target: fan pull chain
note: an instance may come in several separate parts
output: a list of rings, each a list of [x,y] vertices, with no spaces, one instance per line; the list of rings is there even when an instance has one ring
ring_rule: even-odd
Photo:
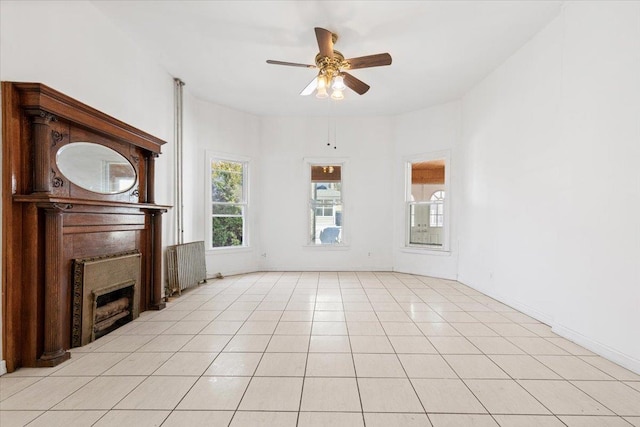
[[[332,102],[329,98],[328,103],[328,112],[327,121],[328,125],[327,134],[327,144],[326,144],[329,148],[333,147],[333,149],[337,149],[337,144],[336,146],[337,138],[336,127],[337,127],[336,123],[336,119],[337,118],[333,117],[333,145],[331,142],[331,131],[332,113],[331,115],[332,109]]]

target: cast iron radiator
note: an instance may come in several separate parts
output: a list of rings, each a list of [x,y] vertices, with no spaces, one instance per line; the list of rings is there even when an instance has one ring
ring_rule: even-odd
[[[206,270],[204,248],[204,241],[194,242],[171,246],[167,247],[167,260],[168,280],[167,297],[177,292],[181,294],[182,290],[196,286],[201,283],[206,282]]]

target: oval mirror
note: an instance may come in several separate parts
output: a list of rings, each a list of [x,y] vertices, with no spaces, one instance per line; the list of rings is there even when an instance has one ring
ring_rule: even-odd
[[[87,142],[74,142],[61,147],[56,154],[56,163],[61,173],[73,183],[89,191],[105,194],[115,194],[124,192],[132,188],[136,182],[136,173],[134,168],[128,160],[117,152],[105,146]]]

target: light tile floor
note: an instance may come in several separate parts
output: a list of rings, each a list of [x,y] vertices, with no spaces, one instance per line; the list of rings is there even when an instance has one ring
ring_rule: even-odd
[[[253,273],[212,281],[171,300],[164,311],[143,313],[139,319],[82,348],[72,349],[72,359],[54,368],[24,368],[0,378],[0,426],[31,426],[334,426],[456,426],[536,426],[640,426],[640,376],[555,335],[549,327],[460,283],[409,274],[361,272],[332,273],[328,272],[282,273]]]

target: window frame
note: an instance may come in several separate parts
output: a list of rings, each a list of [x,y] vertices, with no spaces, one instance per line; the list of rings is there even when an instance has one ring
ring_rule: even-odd
[[[205,224],[206,246],[206,251],[236,251],[250,248],[249,224],[250,204],[250,180],[251,158],[225,153],[207,151],[205,158],[205,178],[206,182],[205,189]],[[212,163],[216,161],[239,163],[243,165],[243,187],[242,189],[243,203],[228,203],[214,202],[212,199],[212,187],[211,183]],[[213,215],[212,208],[214,204],[242,207],[243,229],[242,235],[243,237],[242,245],[230,246],[214,247],[212,242],[213,236],[212,223]]]
[[[345,187],[347,164],[346,158],[304,158],[305,189],[304,198],[305,227],[303,241],[303,247],[333,250],[338,250],[348,248],[348,214],[346,211],[345,197],[346,197]],[[318,244],[314,243],[309,240],[309,232],[311,228],[311,219],[309,215],[311,198],[309,192],[311,188],[312,181],[311,166],[329,166],[340,166],[341,170],[340,189],[340,199],[342,207],[341,226],[341,239],[340,243],[330,244]],[[335,217],[336,212],[334,206],[333,211],[333,216]]]
[[[435,190],[430,197],[429,227],[434,228],[444,228],[444,203],[446,200],[446,190]],[[438,193],[443,193],[445,197],[439,197]],[[437,202],[442,201],[441,204]]]
[[[450,229],[452,216],[451,211],[451,152],[447,150],[438,151],[419,154],[403,157],[404,182],[405,186],[404,194],[403,221],[404,235],[403,247],[407,250],[440,254],[450,252]],[[431,201],[416,202],[411,200],[412,194],[412,185],[411,180],[413,163],[434,161],[437,160],[444,160],[445,166],[445,180],[443,188],[445,195],[443,206],[444,210],[443,225],[443,242],[441,247],[429,245],[410,243],[412,221],[413,220],[411,207],[415,205],[426,204],[431,206]],[[429,218],[431,219],[431,208]]]

